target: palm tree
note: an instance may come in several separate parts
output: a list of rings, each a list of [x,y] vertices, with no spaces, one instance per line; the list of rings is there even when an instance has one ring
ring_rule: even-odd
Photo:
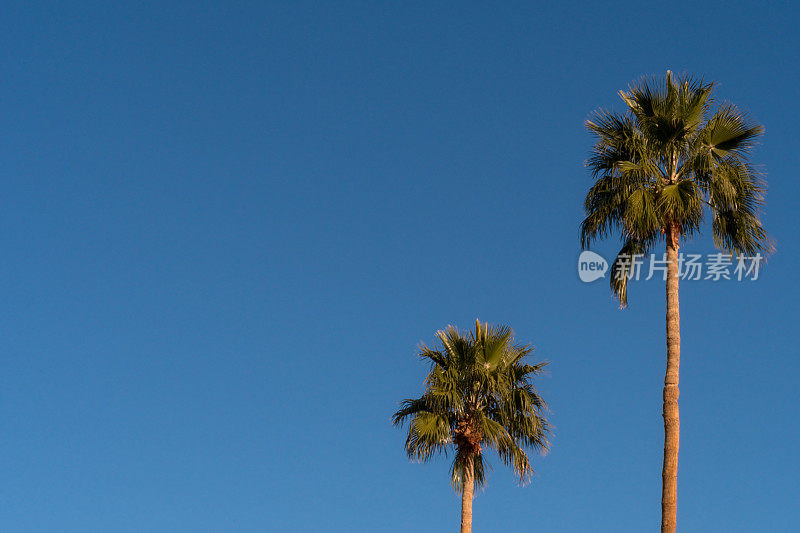
[[[627,304],[627,283],[631,273],[633,254],[646,255],[663,241],[666,246],[667,268],[666,291],[667,310],[666,317],[667,365],[663,396],[663,413],[665,437],[662,477],[662,532],[674,533],[676,526],[679,425],[678,396],[680,350],[679,301],[678,291],[680,270],[678,251],[681,240],[699,232],[705,214],[710,213],[714,244],[727,253],[752,256],[757,253],[770,253],[772,245],[759,219],[766,185],[748,160],[749,152],[763,128],[730,103],[715,105],[711,98],[713,85],[684,75],[676,78],[668,71],[664,80],[642,80],[619,94],[627,107],[624,114],[603,110],[596,111],[585,125],[597,139],[587,164],[595,180],[585,199],[586,216],[581,226],[581,243],[584,250],[595,240],[616,231],[622,236],[622,249],[611,267],[610,286],[624,308]]]
[[[475,332],[468,334],[450,326],[436,335],[442,347],[435,349],[421,345],[419,356],[431,362],[424,393],[420,398],[403,400],[400,408],[393,416],[393,424],[401,425],[410,418],[405,448],[411,460],[423,462],[451,447],[456,450],[450,473],[453,486],[462,496],[461,533],[471,533],[474,487],[484,485],[485,476],[484,447],[495,449],[502,461],[518,475],[522,484],[529,482],[533,469],[524,447],[544,452],[548,449],[549,426],[545,417],[546,405],[533,386],[532,377],[541,372],[546,363],[528,364],[522,360],[533,351],[530,347],[515,345],[513,331],[507,326],[491,327],[476,320]]]

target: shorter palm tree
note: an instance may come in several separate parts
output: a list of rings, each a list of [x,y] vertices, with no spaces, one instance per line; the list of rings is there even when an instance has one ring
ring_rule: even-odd
[[[505,464],[512,468],[522,484],[529,482],[533,469],[525,448],[545,453],[548,448],[549,425],[545,417],[546,405],[534,387],[531,377],[540,373],[547,363],[527,364],[523,359],[533,351],[529,346],[514,345],[514,332],[507,326],[492,327],[477,320],[474,332],[464,334],[452,326],[436,333],[441,346],[435,349],[422,345],[419,356],[432,364],[426,380],[426,390],[420,398],[403,400],[400,408],[393,416],[393,424],[401,425],[410,418],[405,448],[411,460],[425,462],[437,453],[447,452],[450,447],[454,448],[455,454],[451,469],[451,478],[454,487],[462,496],[461,533],[471,533],[474,486],[483,486],[485,479],[484,447],[494,449]]]

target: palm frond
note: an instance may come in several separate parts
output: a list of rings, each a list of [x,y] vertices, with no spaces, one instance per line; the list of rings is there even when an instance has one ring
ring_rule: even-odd
[[[755,141],[764,131],[763,126],[755,123],[744,113],[732,104],[725,104],[717,110],[708,122],[704,141],[708,150],[716,157],[722,159],[729,157],[746,158],[750,149],[754,146]]]
[[[482,454],[469,457],[467,453],[459,450],[456,453],[450,469],[451,481],[453,488],[460,493],[463,489],[464,478],[468,462],[472,461],[473,472],[475,487],[482,488],[485,484],[486,471],[487,467]]]
[[[617,297],[620,303],[620,307],[624,308],[628,306],[627,291],[628,281],[632,278],[637,259],[649,254],[651,240],[642,240],[630,238],[623,246],[611,266],[609,280],[613,294]]]

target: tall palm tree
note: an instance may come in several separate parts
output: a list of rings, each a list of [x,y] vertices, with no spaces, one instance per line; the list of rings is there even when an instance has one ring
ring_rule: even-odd
[[[506,326],[491,327],[476,320],[475,330],[468,334],[450,326],[436,335],[442,346],[435,349],[422,345],[419,356],[431,362],[424,393],[420,398],[403,400],[400,408],[393,416],[393,424],[400,425],[410,419],[405,447],[408,456],[413,460],[423,462],[451,447],[456,450],[450,473],[453,486],[462,496],[461,533],[470,533],[472,524],[472,504],[475,486],[482,486],[485,479],[484,447],[494,449],[505,464],[510,466],[523,484],[529,481],[533,469],[524,448],[545,452],[548,447],[549,426],[544,414],[547,407],[533,386],[532,377],[541,372],[546,363],[528,364],[523,359],[532,351],[531,347],[515,345],[513,331]]]
[[[667,367],[663,395],[663,413],[665,436],[662,476],[662,532],[674,533],[676,526],[679,425],[678,397],[680,351],[679,298],[678,294],[680,270],[678,251],[681,240],[697,233],[707,212],[711,217],[711,229],[715,245],[727,253],[747,255],[771,252],[772,246],[759,218],[766,185],[748,161],[750,150],[763,129],[731,103],[715,105],[711,98],[713,85],[684,75],[676,78],[668,70],[665,79],[643,80],[619,93],[628,109],[622,114],[602,110],[596,111],[585,125],[597,139],[587,164],[596,180],[585,199],[586,216],[581,226],[581,243],[584,250],[595,240],[616,231],[622,236],[622,249],[611,267],[610,286],[624,308],[627,304],[627,284],[632,266],[631,255],[646,255],[661,243],[665,243],[667,263],[666,296]]]

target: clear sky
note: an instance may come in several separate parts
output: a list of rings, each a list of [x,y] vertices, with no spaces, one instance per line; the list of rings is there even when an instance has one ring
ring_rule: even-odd
[[[0,382],[0,529],[5,532],[249,531],[350,532],[456,531],[460,502],[449,486],[447,459],[410,465],[402,450],[404,434],[389,423],[399,400],[420,394],[426,366],[415,358],[416,346],[450,323],[467,328],[476,319],[507,323],[551,365],[537,385],[552,407],[552,453],[535,459],[535,482],[521,489],[498,461],[474,508],[475,531],[640,532],[658,530],[662,442],[661,397],[665,359],[663,282],[641,281],[630,287],[630,309],[619,311],[604,281],[583,285],[576,274],[581,201],[591,180],[583,167],[591,142],[582,122],[595,107],[621,108],[616,92],[641,75],[688,71],[718,81],[717,96],[740,104],[767,128],[754,156],[771,183],[765,222],[778,247],[756,283],[685,282],[682,286],[681,448],[679,478],[679,527],[682,532],[790,531],[797,528],[800,429],[797,210],[799,189],[798,8],[787,3],[695,2],[622,3],[316,2],[192,2],[6,2],[0,22],[2,137],[0,144],[0,231],[2,288]],[[684,244],[687,252],[711,252],[709,237]],[[603,255],[617,250],[613,239],[595,248]]]

